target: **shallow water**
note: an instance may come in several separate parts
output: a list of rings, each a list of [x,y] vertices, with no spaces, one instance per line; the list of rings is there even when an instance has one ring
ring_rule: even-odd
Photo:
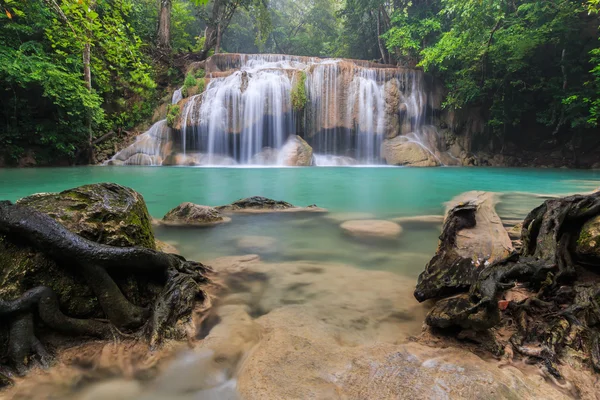
[[[527,212],[544,201],[544,195],[588,192],[600,186],[600,171],[464,168],[254,168],[80,167],[82,168],[0,170],[0,199],[16,200],[29,194],[62,190],[84,184],[108,181],[129,186],[143,194],[152,217],[159,218],[183,201],[215,206],[232,202],[240,198],[258,195],[287,201],[299,206],[314,204],[328,209],[329,213],[300,213],[233,215],[230,223],[207,228],[155,227],[157,238],[175,245],[186,258],[207,261],[217,257],[258,254],[263,262],[251,265],[249,271],[265,275],[269,282],[246,282],[244,287],[231,294],[238,299],[252,297],[251,304],[242,303],[250,312],[236,310],[250,319],[249,326],[256,323],[279,327],[278,315],[308,318],[307,326],[317,321],[324,327],[323,340],[330,334],[339,342],[348,342],[360,347],[381,343],[403,343],[407,336],[418,334],[423,318],[423,312],[411,295],[414,281],[434,252],[441,226],[439,222],[402,222],[402,235],[389,239],[358,240],[343,233],[338,225],[347,219],[390,219],[409,216],[443,215],[445,203],[460,193],[471,190],[483,190],[503,193],[497,208],[501,218],[509,220],[523,219]],[[227,338],[247,328],[237,325],[240,316],[235,314],[233,326],[224,325],[219,332]],[[344,291],[357,281],[362,282],[349,294]],[[250,340],[242,346],[244,352],[257,343]],[[366,270],[389,271],[382,276]],[[405,306],[400,317],[393,312]],[[319,269],[323,270],[321,277],[312,274]],[[395,304],[385,303],[393,296]],[[258,303],[260,312],[251,308]],[[329,280],[329,284],[322,284],[321,279]],[[225,378],[236,378],[230,372]],[[216,347],[222,346],[217,337]]]

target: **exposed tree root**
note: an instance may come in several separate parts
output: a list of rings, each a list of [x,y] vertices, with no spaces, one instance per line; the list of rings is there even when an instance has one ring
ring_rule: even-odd
[[[510,339],[510,343],[516,352],[542,364],[553,377],[560,378],[559,363],[565,352],[575,352],[600,372],[600,277],[583,269],[582,265],[596,268],[596,272],[600,271],[600,265],[591,265],[588,259],[585,263],[578,263],[574,243],[584,223],[589,219],[600,214],[600,193],[585,196],[581,195],[549,200],[531,212],[524,221],[522,233],[523,247],[520,253],[515,253],[480,270],[468,288],[468,292],[438,302],[427,318],[428,324],[441,328],[458,326],[464,329],[486,330],[508,320],[513,321],[516,332]],[[500,310],[498,302],[503,292],[518,284],[526,285],[534,294],[521,302],[511,302],[505,311]],[[451,249],[454,244],[443,235],[440,247]],[[445,226],[444,233],[453,231],[455,226]],[[501,311],[505,315],[500,319]]]
[[[172,337],[170,330],[183,318],[189,321],[196,300],[206,301],[206,295],[199,284],[209,283],[210,268],[179,256],[138,247],[115,247],[92,242],[70,231],[50,217],[27,207],[0,201],[0,234],[15,243],[24,244],[55,260],[57,264],[70,271],[80,273],[86,280],[96,297],[108,321],[71,318],[61,312],[55,293],[49,287],[39,286],[29,290],[16,299],[0,299],[0,321],[9,327],[8,358],[19,374],[25,373],[33,354],[43,366],[48,364],[50,356],[35,334],[38,319],[48,328],[68,335],[107,338],[121,330],[134,331],[150,340],[152,346],[158,346],[165,337]],[[163,289],[156,299],[151,310],[131,303],[123,294],[111,276],[110,271],[127,272],[135,275],[158,274],[162,277]]]

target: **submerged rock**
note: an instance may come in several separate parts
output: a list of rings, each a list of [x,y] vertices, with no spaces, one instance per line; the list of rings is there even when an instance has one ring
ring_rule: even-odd
[[[275,238],[267,236],[245,236],[236,240],[236,246],[240,249],[244,251],[263,253],[270,253],[275,252],[275,248],[277,241]]]
[[[163,218],[162,222],[169,224],[190,225],[213,225],[230,222],[231,218],[223,216],[218,210],[212,207],[194,204],[189,202],[185,202],[168,212]]]
[[[397,237],[402,233],[402,229],[400,225],[394,222],[382,220],[352,220],[344,222],[340,226],[341,228],[346,234],[357,237],[366,237],[393,238]]]
[[[419,167],[428,167],[439,166],[440,162],[432,154],[417,143],[408,141],[406,137],[400,136],[393,139],[385,140],[382,145],[381,152],[382,156],[389,165],[393,165]]]
[[[328,210],[312,205],[305,207],[298,207],[286,202],[267,198],[259,196],[254,196],[248,198],[237,200],[236,202],[226,205],[215,207],[219,212],[228,213],[258,213],[281,212],[325,212]]]

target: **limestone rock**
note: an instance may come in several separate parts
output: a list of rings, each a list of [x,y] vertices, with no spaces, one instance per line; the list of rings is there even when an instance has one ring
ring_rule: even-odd
[[[309,166],[313,165],[313,149],[306,141],[297,135],[290,138],[280,151],[279,157],[281,161],[280,164],[288,166]]]
[[[254,196],[248,198],[237,200],[236,202],[226,205],[215,207],[219,212],[226,213],[259,213],[282,212],[325,212],[328,210],[312,205],[305,207],[298,207],[286,202],[271,199],[259,196]]]
[[[357,237],[370,237],[393,238],[397,237],[401,234],[402,230],[401,226],[395,222],[382,220],[354,220],[350,221],[346,221],[340,225],[341,228],[346,234]]]
[[[395,138],[384,141],[382,145],[381,153],[387,164],[394,165],[420,167],[426,167],[439,166],[440,164],[431,153],[430,153],[418,144],[414,142],[409,142],[403,135]]]
[[[184,202],[167,213],[163,218],[162,222],[169,224],[192,225],[215,225],[231,221],[231,219],[222,215],[218,210],[212,207],[194,204],[189,202]]]
[[[596,216],[586,222],[583,226],[577,239],[576,252],[577,256],[585,260],[590,260],[600,261],[600,216]]]

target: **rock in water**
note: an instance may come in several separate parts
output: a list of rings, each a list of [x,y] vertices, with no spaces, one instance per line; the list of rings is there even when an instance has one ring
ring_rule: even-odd
[[[48,215],[78,235],[99,243],[122,247],[138,246],[155,249],[155,242],[148,212],[142,196],[131,189],[113,183],[102,183],[79,187],[58,193],[43,193],[26,197],[18,201],[19,205],[28,206]],[[34,286],[48,286],[57,294],[59,304],[67,314],[77,317],[85,317],[102,314],[96,297],[81,275],[67,273],[53,260],[28,246],[16,245],[0,234],[0,298],[15,298]],[[140,287],[139,283],[124,277],[117,282],[130,300],[142,302],[154,293],[147,292],[151,287]]]
[[[119,247],[138,246],[154,249],[155,244],[151,226],[151,220],[142,195],[129,188],[113,183],[102,183],[83,186],[57,193],[45,193],[32,195],[19,200],[17,204],[33,208],[52,217],[73,232],[90,240],[100,243]]]
[[[259,213],[282,212],[326,212],[326,210],[315,205],[311,205],[306,207],[298,207],[284,201],[280,201],[258,196],[255,196],[238,200],[236,202],[226,205],[215,207],[219,212],[228,213]]]
[[[352,220],[344,222],[340,226],[341,228],[346,234],[357,237],[388,238],[393,238],[397,237],[401,234],[402,230],[401,226],[394,222],[382,220]]]
[[[579,258],[584,261],[586,260],[595,261],[596,263],[600,262],[600,216],[598,216],[589,220],[583,225],[576,243],[576,253]]]
[[[194,204],[189,202],[185,202],[168,212],[164,217],[162,221],[166,223],[173,224],[200,225],[214,225],[229,222],[232,220],[231,219],[222,215],[218,210],[212,207]]]
[[[415,296],[419,301],[446,296],[467,290],[477,277],[479,269],[497,260],[507,257],[513,250],[512,243],[495,209],[494,195],[490,193],[473,191],[460,195],[448,203],[446,217],[437,252],[420,275],[415,292]]]
[[[280,151],[279,158],[280,164],[288,166],[309,166],[313,165],[313,149],[304,139],[297,135],[290,138]]]
[[[43,366],[50,357],[36,336],[54,331],[74,336],[105,338],[118,332],[138,331],[141,337],[147,338],[151,346],[157,346],[166,338],[180,339],[184,337],[196,301],[208,298],[199,285],[209,281],[206,275],[210,268],[175,255],[154,251],[155,243],[146,206],[141,196],[130,189],[110,183],[86,186],[57,194],[46,194],[28,197],[16,205],[0,201],[0,344],[10,363],[22,374],[29,367],[32,353],[38,355]],[[98,243],[102,241],[132,245],[117,246]],[[77,232],[84,233],[97,241],[88,240]],[[51,216],[35,209],[34,205],[48,212]],[[45,326],[44,330],[37,329],[40,322]],[[65,345],[59,339],[56,346]],[[71,225],[73,232],[64,226]]]
[[[382,157],[386,160],[387,164],[394,165],[420,167],[428,167],[439,166],[440,162],[432,154],[417,143],[408,141],[406,137],[400,136],[393,139],[387,140],[383,142],[381,150]]]

